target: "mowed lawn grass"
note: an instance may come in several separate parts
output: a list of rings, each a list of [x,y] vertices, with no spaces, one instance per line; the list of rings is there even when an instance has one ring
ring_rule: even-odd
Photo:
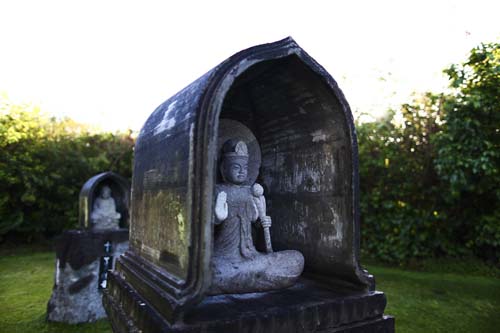
[[[493,277],[464,275],[464,274],[407,271],[397,268],[390,268],[372,264],[367,267],[377,280],[377,289],[385,291],[388,299],[387,314],[396,316],[396,328],[398,332],[499,332],[500,324],[500,279]],[[55,255],[51,252],[35,252],[25,249],[0,251],[0,332],[10,333],[81,332],[111,332],[110,325],[105,319],[92,324],[70,325],[45,322],[46,306],[50,296],[54,277]]]
[[[423,272],[406,271],[400,269],[369,265],[368,271],[375,276],[377,289],[385,292],[388,302],[385,313],[396,317],[396,332],[500,332],[500,279],[492,277],[464,275],[451,273]]]
[[[56,323],[47,323],[45,319],[47,303],[51,295],[54,280],[55,256],[53,252],[34,252],[24,249],[18,251],[9,251],[9,253],[1,253],[0,264],[0,333],[40,333],[79,332],[83,333],[96,332],[113,332],[107,320],[101,320],[92,324],[84,324],[72,325]]]

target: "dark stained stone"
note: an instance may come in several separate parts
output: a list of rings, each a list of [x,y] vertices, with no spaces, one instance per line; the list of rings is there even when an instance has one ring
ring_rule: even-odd
[[[102,292],[98,283],[98,277],[100,273],[100,263],[103,257],[116,257],[123,253],[128,247],[128,229],[109,231],[96,231],[70,230],[65,232],[56,239],[56,248],[57,264],[52,294],[47,306],[47,320],[56,322],[75,323],[93,322],[106,316],[102,303]],[[112,245],[105,248],[105,244]]]
[[[126,229],[115,231],[99,231],[89,232],[81,230],[72,230],[66,231],[60,236],[56,242],[56,255],[59,261],[59,267],[64,268],[66,264],[70,265],[72,269],[76,270],[95,261],[100,257],[106,255],[104,245],[107,241],[111,241],[113,243],[119,243],[128,241],[128,230]]]
[[[303,279],[293,287],[277,291],[257,293],[210,296],[186,313],[182,321],[172,326],[134,290],[127,287],[125,281],[115,274],[113,278],[113,285],[127,289],[129,300],[125,302],[117,302],[117,289],[111,289],[103,300],[106,309],[113,308],[110,319],[114,332],[247,332],[261,333],[269,332],[278,333],[313,332],[394,332],[394,318],[382,315],[387,302],[383,292],[366,292],[332,291],[308,279]],[[128,316],[130,312],[134,313],[133,320]]]
[[[86,276],[71,284],[68,288],[69,294],[73,294],[77,293],[90,284],[95,277],[93,274],[90,274]]]

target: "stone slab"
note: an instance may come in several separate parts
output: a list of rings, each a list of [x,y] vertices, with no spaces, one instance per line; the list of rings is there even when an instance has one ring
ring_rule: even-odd
[[[261,293],[221,295],[207,297],[183,316],[182,320],[172,326],[134,290],[117,274],[111,274],[113,288],[105,291],[103,300],[115,332],[283,332],[394,332],[394,318],[382,315],[386,304],[385,295],[381,292],[340,292],[330,290],[311,280],[303,278],[293,287],[277,291]],[[134,312],[134,321],[130,319],[129,312]]]
[[[122,229],[115,231],[92,231],[72,230],[64,232],[56,241],[56,263],[55,280],[52,294],[47,306],[47,320],[74,324],[94,321],[106,317],[105,311],[102,305],[102,289],[106,288],[108,272],[113,266],[112,260],[127,250],[128,246],[128,230]]]

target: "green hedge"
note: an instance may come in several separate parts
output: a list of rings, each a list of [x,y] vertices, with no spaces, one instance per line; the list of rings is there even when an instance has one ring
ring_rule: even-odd
[[[465,64],[452,66],[444,72],[450,77],[450,94],[426,94],[395,111],[390,112],[387,117],[373,123],[358,124],[361,193],[362,247],[365,254],[390,262],[405,262],[411,259],[435,256],[460,256],[475,255],[500,264],[500,178],[499,173],[500,153],[500,43],[482,44],[473,50]]]

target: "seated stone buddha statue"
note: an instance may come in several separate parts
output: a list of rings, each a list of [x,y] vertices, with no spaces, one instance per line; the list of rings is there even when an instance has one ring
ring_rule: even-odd
[[[262,188],[259,184],[247,184],[249,153],[244,141],[228,140],[223,144],[219,168],[222,176],[222,182],[216,185],[216,192],[214,238],[214,250],[212,260],[212,284],[208,293],[213,295],[218,294],[243,293],[259,292],[284,288],[291,286],[295,283],[302,272],[304,264],[304,257],[299,251],[291,250],[272,252],[271,246],[268,238],[268,253],[263,253],[256,250],[252,237],[252,226],[268,229],[272,223],[271,218],[262,212],[263,206],[258,204],[264,199],[262,196],[256,200],[256,195],[262,195]]]
[[[115,201],[111,195],[111,190],[109,186],[103,186],[100,193],[100,196],[96,198],[93,205],[93,209],[91,215],[91,219],[93,226],[93,230],[108,230],[106,229],[114,230],[119,229],[119,225],[121,214],[116,211],[116,206]]]

